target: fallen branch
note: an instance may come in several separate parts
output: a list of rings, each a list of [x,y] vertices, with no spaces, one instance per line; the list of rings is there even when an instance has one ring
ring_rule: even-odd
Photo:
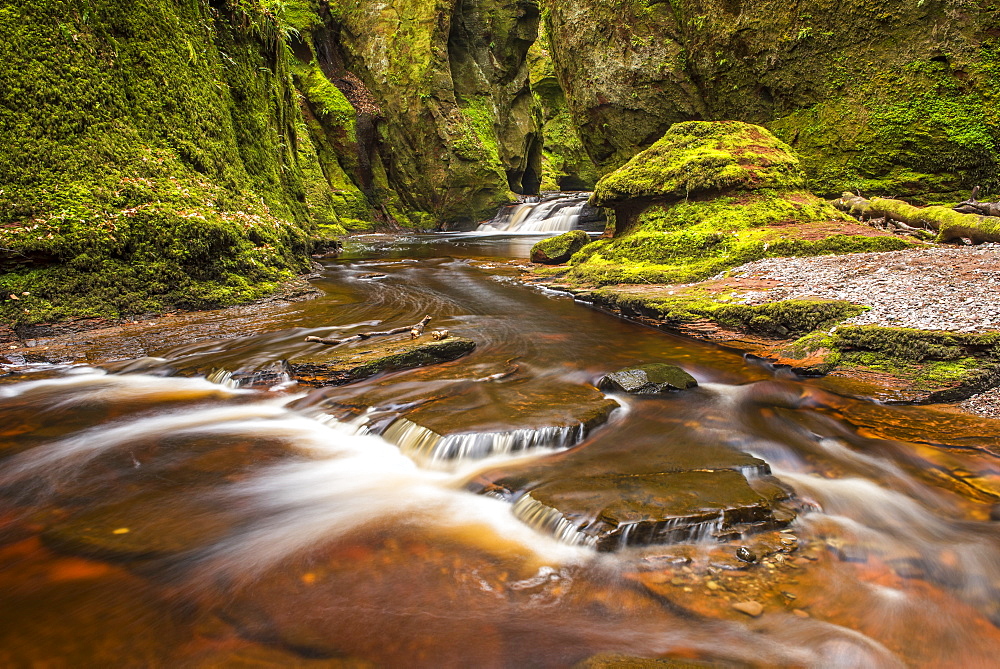
[[[384,331],[377,331],[361,333],[341,339],[325,338],[310,336],[305,337],[305,341],[330,345],[337,345],[351,342],[364,340],[374,337],[409,333],[412,339],[419,337],[432,317],[428,315],[415,325],[396,328]]]
[[[1000,217],[1000,202],[980,202],[976,199],[981,187],[977,186],[973,188],[970,198],[958,204],[954,209],[956,212],[994,217]]]
[[[947,242],[962,239],[969,239],[973,243],[1000,242],[1000,217],[957,212],[947,207],[939,206],[917,207],[899,200],[882,198],[873,198],[869,200],[850,193],[843,193],[841,198],[830,202],[837,208],[863,221],[882,218],[904,225],[929,238],[933,236],[929,231],[936,231],[935,242]]]

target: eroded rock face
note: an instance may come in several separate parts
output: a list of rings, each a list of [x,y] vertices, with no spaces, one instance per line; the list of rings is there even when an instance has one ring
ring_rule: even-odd
[[[900,0],[831,4],[814,1],[792,4],[766,1],[690,0],[633,3],[620,0],[545,0],[555,69],[586,149],[604,170],[614,169],[661,137],[670,125],[679,121],[735,119],[766,125],[801,153],[812,190],[834,197],[845,187],[897,194],[949,193],[971,187],[981,179],[996,184],[997,125],[985,114],[1000,76],[985,63],[997,46],[996,8],[950,1],[917,3]]]
[[[321,349],[312,355],[303,355],[288,361],[291,377],[303,385],[340,385],[372,376],[381,372],[401,370],[454,360],[472,351],[475,347],[475,341],[460,337],[450,337],[440,340],[432,340],[428,335],[417,339],[406,339],[391,341],[372,339],[360,346],[352,347],[347,346]]]
[[[597,386],[602,389],[637,394],[653,394],[687,389],[697,386],[697,382],[695,378],[679,367],[672,365],[660,363],[652,363],[624,369],[611,373],[601,378]]]

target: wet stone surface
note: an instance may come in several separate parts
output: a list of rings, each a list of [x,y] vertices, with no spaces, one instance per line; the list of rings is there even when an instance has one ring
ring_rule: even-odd
[[[774,478],[758,479],[755,491],[740,472],[724,469],[713,471],[668,472],[651,475],[594,477],[561,480],[533,489],[514,506],[518,515],[528,522],[558,526],[561,519],[576,527],[576,542],[595,546],[600,550],[614,550],[626,547],[707,539],[732,539],[742,534],[784,526],[792,517],[774,514],[771,506],[789,496]],[[567,531],[565,538],[574,540]]]
[[[436,341],[425,335],[417,339],[373,340],[354,347],[345,346],[332,348],[318,344],[316,353],[298,356],[288,361],[292,378],[304,385],[339,385],[366,378],[381,372],[403,370],[453,360],[469,353],[475,348],[475,341],[460,337],[451,337]]]
[[[598,381],[598,387],[605,390],[616,391],[638,394],[653,394],[692,388],[697,386],[697,380],[678,366],[660,363],[651,363],[623,369],[606,375]]]

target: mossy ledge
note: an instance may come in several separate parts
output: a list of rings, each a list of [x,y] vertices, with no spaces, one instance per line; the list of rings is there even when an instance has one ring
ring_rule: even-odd
[[[887,402],[912,403],[956,402],[1000,383],[1000,333],[972,334],[865,325],[846,325],[842,322],[865,311],[865,307],[844,301],[790,300],[755,305],[728,303],[724,295],[699,292],[697,287],[688,288],[679,295],[664,295],[664,287],[639,287],[619,286],[583,292],[577,296],[623,316],[670,331],[736,348],[807,376],[827,375],[872,381],[891,390],[879,398]]]

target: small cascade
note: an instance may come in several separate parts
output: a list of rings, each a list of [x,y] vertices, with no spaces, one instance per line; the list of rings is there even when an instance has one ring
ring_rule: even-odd
[[[481,232],[524,233],[536,234],[568,231],[579,228],[580,219],[590,194],[586,192],[567,194],[559,194],[545,198],[529,198],[517,204],[504,207],[491,221],[481,224],[477,231]]]
[[[556,509],[537,501],[530,493],[526,493],[515,502],[513,508],[514,515],[530,527],[552,535],[566,544],[592,547],[596,547],[598,537],[581,532],[579,528],[567,519],[564,514]]]
[[[529,428],[498,432],[484,432],[443,435],[404,418],[399,418],[382,434],[383,438],[397,445],[403,453],[421,462],[430,464],[464,460],[481,459],[491,456],[511,454],[541,448],[566,449],[580,442],[585,435],[586,430],[584,425]]]

